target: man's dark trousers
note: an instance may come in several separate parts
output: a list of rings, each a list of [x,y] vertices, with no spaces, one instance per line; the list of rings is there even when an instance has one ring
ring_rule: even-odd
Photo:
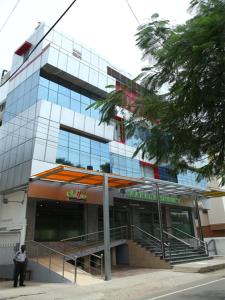
[[[18,283],[18,276],[20,276],[19,285],[22,286],[23,286],[25,277],[26,263],[24,262],[15,262],[14,275],[14,287],[16,287]]]

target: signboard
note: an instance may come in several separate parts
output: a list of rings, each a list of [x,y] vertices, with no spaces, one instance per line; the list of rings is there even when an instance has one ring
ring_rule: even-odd
[[[78,190],[75,189],[67,191],[66,195],[69,200],[86,200],[87,198],[87,193],[85,191],[81,190]]]
[[[125,196],[128,196],[126,197],[135,199],[134,198],[138,200],[147,201],[151,202],[152,201],[157,201],[156,196],[157,195],[149,193],[133,191],[132,190],[130,191],[126,191]],[[160,195],[160,200],[162,203],[173,204],[180,204],[180,199],[172,196]]]

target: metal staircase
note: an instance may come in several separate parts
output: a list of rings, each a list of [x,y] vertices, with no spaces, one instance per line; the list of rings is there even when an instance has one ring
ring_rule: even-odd
[[[154,254],[154,255],[166,260],[172,265],[180,263],[184,263],[204,260],[209,258],[206,243],[178,229],[174,228],[169,228],[172,233],[163,230],[163,241],[140,228],[138,226],[132,225],[132,239],[138,244]],[[174,234],[176,231],[176,235]]]

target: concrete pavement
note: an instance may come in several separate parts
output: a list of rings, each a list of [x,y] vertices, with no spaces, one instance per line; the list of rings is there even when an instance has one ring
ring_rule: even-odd
[[[225,268],[225,257],[223,256],[216,256],[211,259],[200,261],[190,263],[178,264],[173,267],[173,271],[182,272],[188,272],[193,273],[197,272],[198,273],[202,273],[209,272]]]
[[[28,282],[26,287],[22,288],[12,288],[12,282],[0,282],[0,300],[14,299],[21,300],[71,300],[73,299],[80,300],[138,300],[151,299],[153,295],[157,292],[161,294],[165,293],[169,290],[177,290],[185,285],[188,286],[192,286],[199,282],[211,281],[212,280],[222,276],[225,272],[225,271],[219,271],[205,274],[193,273],[194,274],[188,273],[174,272],[170,270],[137,269],[135,269],[122,271],[122,269],[114,273],[112,281],[93,284],[86,286],[58,284],[41,284]]]

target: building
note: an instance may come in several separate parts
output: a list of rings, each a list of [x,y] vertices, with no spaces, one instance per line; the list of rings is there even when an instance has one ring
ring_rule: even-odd
[[[197,234],[195,221],[196,217],[192,194],[202,197],[208,184],[204,181],[196,184],[194,173],[171,175],[167,167],[154,167],[150,161],[142,160],[140,155],[135,158],[132,157],[137,142],[136,137],[125,141],[123,121],[119,116],[108,125],[104,124],[99,125],[99,110],[86,109],[95,100],[104,97],[109,89],[105,87],[109,85],[119,86],[130,80],[107,61],[92,50],[65,35],[53,30],[33,52],[34,46],[49,28],[44,24],[40,24],[31,36],[14,53],[11,70],[2,78],[3,82],[11,74],[10,80],[1,88],[0,109],[1,126],[0,131],[0,190],[1,194],[0,213],[0,233],[3,237],[2,242],[21,243],[30,240],[47,243],[51,245],[64,239],[103,231],[103,196],[101,190],[91,185],[91,178],[87,185],[83,185],[86,181],[76,181],[72,174],[70,181],[63,172],[64,168],[54,169],[60,165],[73,166],[88,176],[94,171],[110,174],[116,174],[122,178],[121,185],[115,184],[116,189],[110,191],[110,201],[109,220],[111,229],[134,225],[157,240],[163,225],[167,231],[165,239],[176,238],[171,228],[178,228],[180,234],[193,236]],[[120,263],[127,261],[126,256],[122,254],[125,248],[121,246],[118,250],[112,249],[114,260]],[[125,177],[129,177],[146,188],[128,189],[125,183]],[[159,184],[163,192],[160,199],[156,197],[154,189],[149,187],[154,183]],[[199,259],[192,252],[189,258]],[[24,61],[24,65],[17,71],[16,70]],[[29,60],[25,61],[32,50]],[[161,200],[160,211],[158,204]]]

